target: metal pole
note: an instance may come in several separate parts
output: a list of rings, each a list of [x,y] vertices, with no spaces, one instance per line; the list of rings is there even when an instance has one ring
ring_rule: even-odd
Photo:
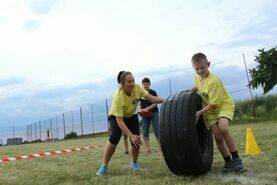
[[[48,139],[47,136],[48,129],[47,122],[48,121],[44,120],[44,126],[46,134],[46,141]]]
[[[52,141],[52,117],[50,120],[50,141]]]
[[[13,140],[12,144],[14,144],[15,134],[15,127],[13,125]]]
[[[251,101],[252,103],[252,111],[253,117],[256,123],[256,113],[255,102],[253,100],[252,92],[251,88],[250,83],[248,72],[248,71],[245,58],[244,53],[243,54],[243,59],[245,67],[246,74],[248,82],[248,85],[247,85],[249,89]]]
[[[74,130],[74,124],[73,115],[73,111],[71,111],[71,115],[72,123],[72,133]]]
[[[37,127],[35,122],[35,140],[37,140]]]
[[[63,124],[64,134],[64,138],[66,134],[65,125],[65,117],[63,112]]]
[[[106,97],[106,120],[108,128],[108,132],[110,136],[110,128],[108,120],[108,102]]]
[[[80,107],[80,115],[81,129],[81,134],[83,137],[83,126],[82,113],[82,107]]]
[[[41,121],[39,121],[39,125],[40,135],[40,141],[41,139]]]
[[[27,125],[27,136],[29,142],[29,125]]]
[[[32,136],[32,124],[30,124],[30,130],[31,136],[30,140],[32,141],[33,137]]]
[[[169,82],[169,84],[170,96],[172,94],[171,81],[169,76],[169,80],[168,78]]]
[[[92,123],[92,127],[93,135],[95,133],[94,126],[94,122],[93,111],[93,107],[91,103],[91,115]]]
[[[57,135],[57,139],[59,139],[59,134],[58,121],[58,116],[56,116],[56,125]]]

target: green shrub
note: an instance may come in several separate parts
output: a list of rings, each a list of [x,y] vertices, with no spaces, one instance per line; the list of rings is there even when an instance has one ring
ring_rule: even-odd
[[[69,133],[65,135],[64,139],[73,139],[77,138],[77,133],[72,131],[72,132]]]
[[[276,120],[277,118],[277,95],[267,95],[265,96],[256,96],[254,99],[256,114],[256,121],[265,121]],[[242,123],[245,122],[253,122],[254,120],[252,110],[252,104],[251,100],[245,100],[243,101],[239,101],[235,103],[235,110],[233,122],[240,122]]]

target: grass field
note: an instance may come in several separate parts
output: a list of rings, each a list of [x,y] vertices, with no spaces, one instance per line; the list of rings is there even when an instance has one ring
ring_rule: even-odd
[[[41,185],[52,184],[50,185],[63,184],[81,185],[92,184],[102,185],[123,184],[163,185],[166,184],[171,185],[175,184],[212,185],[222,184],[226,185],[245,184],[267,185],[277,184],[277,123],[275,122],[240,124],[235,124],[231,125],[231,129],[235,138],[247,171],[242,174],[222,174],[221,169],[223,161],[215,147],[214,161],[212,168],[206,175],[197,177],[189,176],[177,176],[170,172],[165,163],[161,152],[158,152],[155,142],[151,134],[152,153],[147,155],[143,145],[142,147],[139,160],[144,171],[132,171],[130,168],[130,156],[123,153],[123,148],[122,139],[118,146],[117,150],[110,163],[107,176],[102,177],[98,177],[94,174],[102,161],[104,147],[77,152],[54,155],[45,157],[0,163],[0,185],[7,185],[13,184],[24,185],[24,184]],[[108,136],[102,137],[62,141],[49,143],[42,143],[12,146],[0,147],[0,158],[43,152],[54,150],[67,149],[96,145],[105,145]],[[260,147],[263,153],[257,156],[244,156],[246,127],[251,128]]]

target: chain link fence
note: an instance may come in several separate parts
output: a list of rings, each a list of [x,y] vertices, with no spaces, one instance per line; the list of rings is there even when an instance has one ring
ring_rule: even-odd
[[[83,136],[90,135],[102,132],[107,132],[109,128],[107,117],[109,107],[111,103],[111,98],[101,100],[97,103],[84,105],[74,110],[63,113],[47,119],[38,121],[34,123],[29,124],[24,128],[21,127],[16,129],[12,128],[0,132],[5,133],[6,136],[13,137],[22,137],[26,141],[30,142],[40,140],[42,141],[64,139],[65,135],[71,132],[76,132],[78,136]],[[242,54],[225,60],[212,59],[211,62],[210,70],[222,80],[226,88],[235,101],[238,101],[244,99],[251,99],[250,90],[251,90],[254,97],[262,95],[262,89],[256,89],[254,90],[249,88],[246,73],[248,73],[248,69],[255,67],[254,56],[258,54],[255,52],[245,54],[246,62],[244,60]],[[146,76],[150,77],[152,83],[152,87],[158,94],[158,96],[166,98],[168,96],[173,93],[179,92],[189,87],[193,86],[194,71],[192,67],[177,67],[166,71],[161,71],[145,72],[145,74],[135,75],[138,85],[143,77]],[[249,110],[253,108],[250,104]],[[0,144],[2,138],[0,134]]]

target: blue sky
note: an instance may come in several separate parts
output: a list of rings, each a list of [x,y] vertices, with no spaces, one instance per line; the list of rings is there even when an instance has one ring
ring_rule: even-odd
[[[210,68],[224,80],[230,91],[245,89],[246,78],[242,58],[242,53],[246,54],[248,67],[255,66],[253,60],[259,48],[269,48],[277,45],[277,3],[273,0],[240,1],[236,0],[220,1],[216,0],[202,1],[198,0],[189,2],[182,0],[165,1],[155,0],[127,1],[128,0],[116,1],[109,0],[97,1],[85,0],[77,1],[55,0],[6,0],[0,2],[0,101],[1,105],[0,114],[0,129],[13,125],[22,126],[77,108],[81,105],[98,102],[110,97],[117,85],[115,79],[118,72],[122,69],[132,71],[139,82],[143,76],[149,76],[161,95],[165,95],[168,88],[168,78],[171,78],[173,91],[176,92],[192,84],[193,71],[189,60],[193,54],[200,51],[206,53],[214,66]],[[247,97],[247,91],[243,90],[244,95],[233,94],[235,99]]]

